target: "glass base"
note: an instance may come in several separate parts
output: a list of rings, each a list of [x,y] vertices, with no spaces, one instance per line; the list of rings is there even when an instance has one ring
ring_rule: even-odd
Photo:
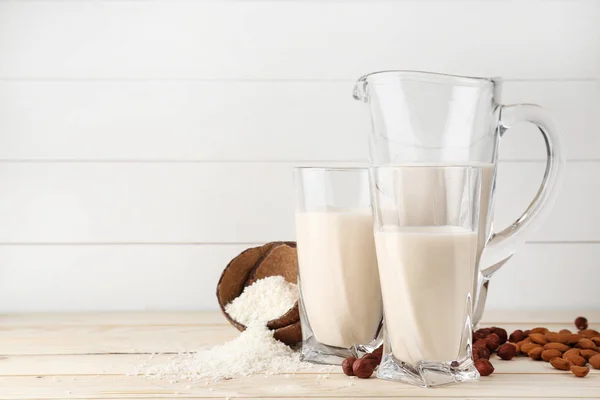
[[[347,349],[330,346],[320,343],[312,336],[311,336],[303,340],[302,345],[300,360],[303,361],[320,364],[337,365],[341,365],[345,358],[352,356],[359,358],[354,347]]]
[[[479,374],[470,358],[463,361],[462,363],[457,361],[447,362],[421,362],[414,366],[408,364],[401,361],[390,355],[385,355],[377,371],[377,377],[381,379],[406,383],[422,387],[431,387],[479,379]]]

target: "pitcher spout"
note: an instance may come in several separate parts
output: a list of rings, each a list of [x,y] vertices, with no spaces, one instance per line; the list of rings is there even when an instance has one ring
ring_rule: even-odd
[[[368,75],[365,75],[360,78],[357,81],[354,87],[353,91],[353,95],[354,99],[365,102],[369,102],[367,92],[368,80],[367,82]]]

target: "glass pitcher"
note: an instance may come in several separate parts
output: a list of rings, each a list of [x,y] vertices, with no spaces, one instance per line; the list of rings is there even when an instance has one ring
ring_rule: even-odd
[[[481,168],[482,174],[477,250],[478,279],[473,320],[474,326],[479,322],[484,309],[490,277],[513,255],[516,249],[539,224],[550,209],[564,165],[554,121],[546,110],[535,104],[500,105],[501,79],[466,77],[415,71],[382,71],[365,75],[358,80],[354,89],[354,98],[370,104],[372,127],[369,144],[371,166],[402,166],[407,165],[432,166],[430,171],[421,168],[410,193],[405,193],[404,202],[410,201],[410,217],[426,225],[437,214],[426,208],[427,202],[439,181],[436,172],[440,166],[476,166]],[[535,124],[543,136],[547,154],[546,168],[539,190],[523,214],[510,226],[499,232],[494,231],[492,222],[496,171],[499,141],[506,131],[515,124],[524,121]]]

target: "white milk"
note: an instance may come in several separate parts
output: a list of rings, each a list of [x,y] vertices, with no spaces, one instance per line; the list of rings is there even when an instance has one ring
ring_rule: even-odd
[[[301,294],[307,316],[316,340],[321,343],[337,347],[348,348],[355,344],[366,344],[373,340],[382,316],[382,305],[374,240],[372,218],[370,210],[362,210],[354,212],[300,212],[296,214],[296,224]]]
[[[394,356],[399,360],[413,364],[422,361],[447,361],[456,359],[465,325],[467,296],[473,289],[477,247],[477,234],[460,227],[439,226],[437,227],[412,227],[389,231],[375,232],[375,237],[384,306],[386,328]]]

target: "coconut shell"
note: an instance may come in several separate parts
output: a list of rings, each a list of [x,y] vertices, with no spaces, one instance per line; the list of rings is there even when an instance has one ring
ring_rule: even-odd
[[[217,296],[220,307],[227,320],[241,332],[247,327],[230,317],[224,307],[241,294],[245,287],[250,285],[257,280],[270,276],[281,275],[289,282],[297,283],[298,267],[296,246],[295,242],[272,242],[259,247],[251,248],[246,250],[232,260],[223,271],[217,287]],[[274,331],[274,337],[289,345],[293,345],[301,341],[301,331],[299,317],[298,302],[282,316],[267,323],[267,327]]]

